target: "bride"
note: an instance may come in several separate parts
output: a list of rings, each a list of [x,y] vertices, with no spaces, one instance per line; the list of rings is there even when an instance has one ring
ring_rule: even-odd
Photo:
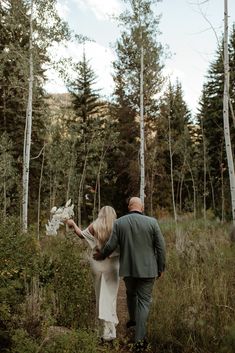
[[[66,221],[69,227],[73,227],[76,234],[81,238],[87,241],[92,250],[91,255],[89,259],[94,280],[96,299],[96,306],[97,316],[100,322],[100,333],[103,340],[110,341],[116,338],[116,325],[118,324],[118,320],[116,312],[116,304],[119,281],[119,253],[115,252],[103,261],[97,261],[92,258],[93,254],[97,249],[101,249],[105,244],[111,235],[113,224],[117,216],[115,210],[109,206],[105,206],[101,208],[97,219],[84,230],[81,230],[72,219]]]

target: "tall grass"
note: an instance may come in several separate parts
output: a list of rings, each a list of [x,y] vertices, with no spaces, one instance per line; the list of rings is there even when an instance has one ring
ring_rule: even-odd
[[[44,237],[39,243],[33,230],[27,235],[21,233],[18,220],[13,218],[0,225],[0,351],[10,353],[82,353],[120,351],[118,347],[102,347],[98,345],[95,330],[95,311],[94,292],[88,264],[84,262],[84,249],[78,239],[63,235],[53,238]],[[235,353],[235,245],[231,246],[229,239],[229,226],[210,221],[206,224],[202,221],[181,222],[176,228],[173,222],[163,222],[161,226],[167,245],[167,267],[163,278],[156,282],[148,329],[150,339],[152,342],[153,352],[162,353]],[[124,343],[122,351],[128,350]]]
[[[162,230],[165,235],[167,244],[167,268],[163,278],[157,281],[154,294],[151,315],[149,322],[149,332],[153,345],[161,346],[162,352],[198,353],[234,352],[235,294],[235,248],[229,243],[229,227],[213,222],[191,221],[182,223],[177,225],[177,229],[173,223],[166,223],[161,226]],[[181,241],[180,246],[176,246],[177,241]]]

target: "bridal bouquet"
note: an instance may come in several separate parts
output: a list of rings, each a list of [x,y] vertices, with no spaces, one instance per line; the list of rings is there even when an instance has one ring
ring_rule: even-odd
[[[74,210],[73,212],[74,205],[72,204],[71,206],[71,199],[66,202],[65,206],[57,208],[58,207],[53,207],[50,212],[52,216],[51,220],[49,220],[47,225],[46,226],[46,234],[49,235],[57,235],[57,230],[59,229],[60,225],[63,225],[65,220],[67,220],[73,217],[74,215]]]

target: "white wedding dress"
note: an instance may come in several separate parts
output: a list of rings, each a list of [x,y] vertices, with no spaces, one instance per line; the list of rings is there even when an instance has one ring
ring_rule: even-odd
[[[100,245],[98,241],[90,232],[88,228],[81,233],[89,245],[92,250],[89,260],[91,267],[92,273],[94,278],[94,282],[96,298],[96,307],[98,319],[101,321],[101,335],[103,339],[108,341],[116,338],[116,325],[118,324],[118,320],[116,312],[116,308],[117,296],[119,284],[119,253],[116,251],[103,261],[97,261],[93,259],[93,255],[95,252],[95,248],[100,248]]]

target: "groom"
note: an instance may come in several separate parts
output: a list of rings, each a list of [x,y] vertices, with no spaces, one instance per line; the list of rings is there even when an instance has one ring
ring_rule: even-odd
[[[154,282],[156,277],[161,277],[165,267],[165,243],[156,219],[143,215],[143,207],[140,198],[136,197],[132,197],[129,202],[128,207],[129,213],[115,221],[110,239],[101,251],[94,254],[95,261],[104,259],[108,256],[119,246],[120,250],[120,268],[119,275],[124,278],[126,289],[128,310],[130,319],[127,323],[127,327],[136,326],[135,335],[135,343],[137,347],[141,347],[146,344],[145,338],[146,332],[146,323],[148,317]]]

